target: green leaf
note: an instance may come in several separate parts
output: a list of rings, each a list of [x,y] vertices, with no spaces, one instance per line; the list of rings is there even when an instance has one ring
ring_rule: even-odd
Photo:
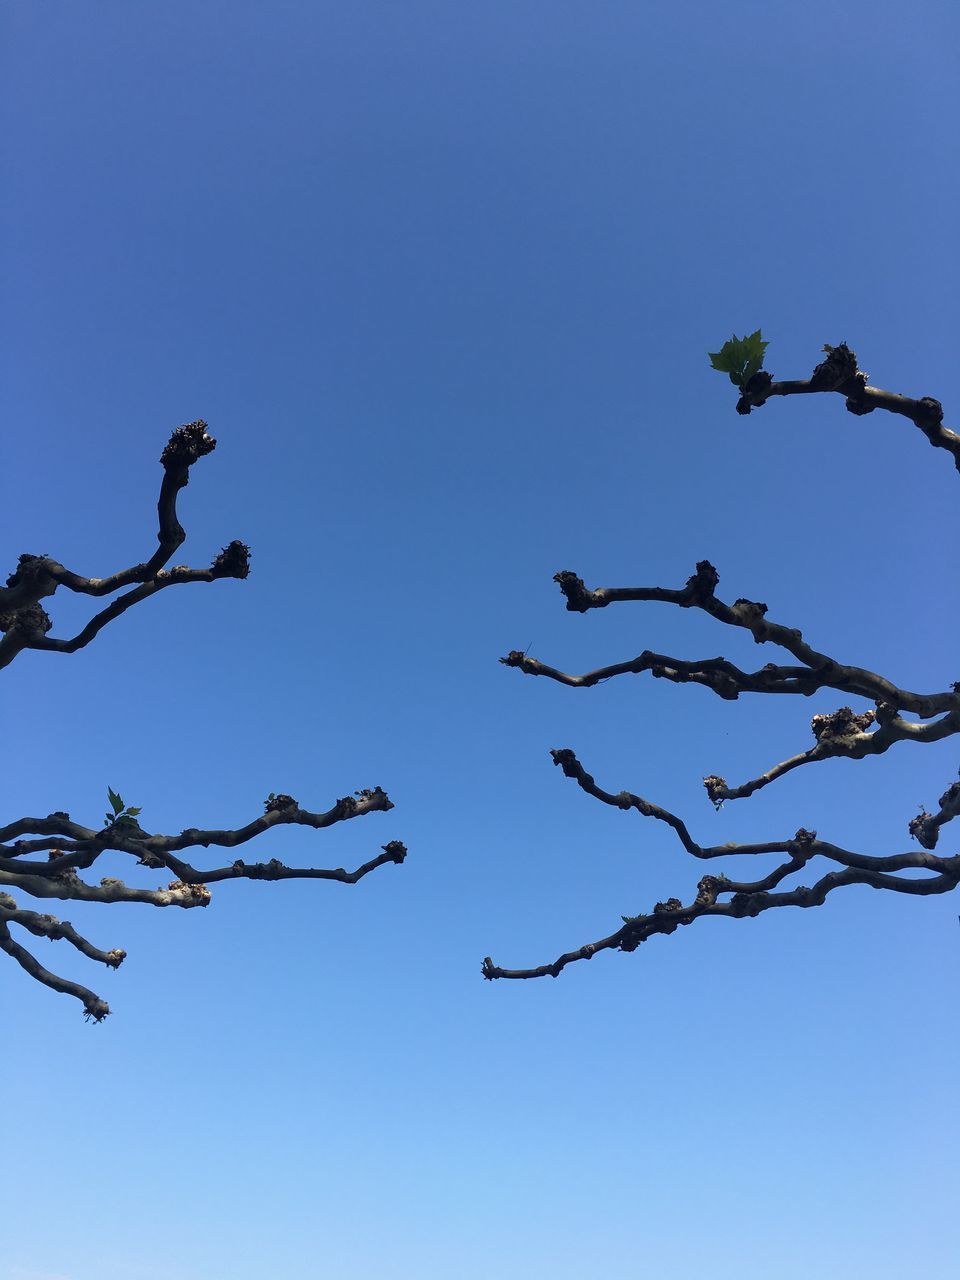
[[[121,797],[108,786],[108,797],[115,815],[122,812],[124,808],[124,803]]]
[[[135,817],[142,812],[142,807],[129,807],[126,811],[127,816]]]
[[[761,329],[738,339],[735,334],[721,347],[720,351],[708,354],[713,368],[721,372],[727,373],[732,383],[742,389],[750,379],[762,368],[765,350],[769,343],[762,339]]]

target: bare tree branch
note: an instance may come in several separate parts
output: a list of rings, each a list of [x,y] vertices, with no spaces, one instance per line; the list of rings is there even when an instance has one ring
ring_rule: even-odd
[[[742,692],[812,693],[826,687],[879,702],[887,702],[926,718],[942,712],[960,710],[960,685],[946,691],[924,694],[902,689],[887,678],[860,667],[845,664],[808,646],[799,630],[766,619],[767,605],[740,598],[729,606],[714,594],[720,575],[711,563],[703,559],[682,589],[650,587],[587,589],[579,576],[567,570],[554,575],[565,597],[568,611],[582,612],[626,601],[655,601],[702,610],[726,625],[749,630],[756,643],[775,643],[788,650],[804,666],[786,667],[769,664],[754,674],[746,674],[721,657],[691,663],[647,651],[631,661],[601,668],[582,676],[570,676],[514,650],[500,661],[532,675],[544,675],[574,687],[589,687],[615,675],[648,671],[659,677],[702,684],[724,698],[735,699]]]
[[[829,661],[818,668],[769,664],[752,673],[745,672],[722,656],[690,661],[646,650],[634,659],[601,667],[581,675],[572,675],[545,664],[521,651],[512,651],[500,660],[502,664],[520,669],[524,674],[547,677],[569,687],[588,688],[620,675],[649,672],[653,677],[680,683],[695,683],[707,688],[725,700],[737,700],[741,693],[811,695],[824,688],[877,701],[889,701],[925,716],[960,705],[960,697],[955,690],[931,694],[919,694],[900,689],[875,673]]]
[[[681,683],[699,683],[725,699],[736,700],[741,692],[810,694],[826,687],[875,700],[876,708],[857,717],[849,707],[812,717],[816,745],[785,760],[746,783],[730,788],[719,774],[704,780],[711,799],[716,803],[747,796],[801,765],[840,756],[857,759],[882,752],[899,741],[925,742],[938,740],[960,731],[960,684],[947,691],[923,694],[905,690],[877,673],[838,662],[805,643],[799,630],[766,620],[767,605],[742,599],[729,606],[714,594],[720,577],[712,564],[702,560],[683,588],[605,588],[589,591],[578,576],[566,571],[555,576],[567,600],[567,610],[582,612],[624,600],[657,601],[701,609],[724,624],[749,630],[757,643],[772,642],[786,648],[805,665],[797,668],[769,664],[753,674],[746,673],[722,657],[692,663],[646,651],[632,661],[600,668],[581,676],[571,676],[519,651],[512,651],[500,661],[527,674],[546,676],[570,687],[588,687],[619,674],[646,672]],[[903,708],[927,718],[940,714],[942,718],[927,725],[905,720],[896,713]],[[878,727],[871,733],[864,731],[876,721]]]
[[[265,813],[241,828],[208,830],[192,828],[175,835],[149,834],[134,819],[120,819],[99,831],[72,821],[66,813],[51,814],[46,818],[22,818],[0,829],[0,839],[7,840],[36,832],[44,833],[40,839],[0,844],[0,884],[40,898],[107,903],[143,903],[159,907],[175,906],[188,908],[210,904],[209,884],[227,880],[267,880],[318,879],[354,884],[383,865],[403,863],[408,851],[400,840],[383,845],[382,852],[352,871],[342,868],[290,867],[278,860],[248,863],[238,860],[227,866],[202,871],[174,855],[185,848],[216,846],[232,847],[249,841],[277,826],[301,825],[320,830],[365,814],[393,809],[392,801],[378,786],[340,799],[324,813],[303,809],[289,795],[272,795],[265,803]],[[88,957],[117,967],[126,953],[98,951],[67,924],[19,907],[8,893],[0,893],[0,921],[9,940],[8,924],[21,925],[36,936],[68,940]],[[137,866],[155,870],[166,869],[178,877],[163,890],[128,886],[118,878],[106,877],[96,886],[78,877],[108,851],[129,855]],[[49,974],[20,946],[11,940],[2,947],[42,983],[82,999],[87,1014],[99,1022],[109,1011],[104,1001],[83,988]],[[47,851],[45,862],[30,861],[28,854]]]
[[[175,429],[161,457],[164,472],[158,503],[158,549],[149,560],[102,578],[90,578],[71,571],[47,555],[21,555],[18,566],[0,592],[0,668],[8,665],[24,649],[71,653],[87,645],[103,627],[134,605],[166,587],[189,582],[209,582],[228,577],[245,578],[249,571],[249,549],[239,541],[230,542],[207,569],[191,569],[181,565],[165,571],[164,567],[186,537],[176,513],[178,492],[188,483],[190,466],[215,448],[216,442],[207,432],[205,421],[199,420]],[[83,629],[71,639],[50,638],[51,619],[39,601],[53,595],[60,586],[75,592],[93,596],[105,596],[133,584],[140,584],[92,617]]]
[[[868,386],[868,375],[859,369],[856,354],[843,342],[836,347],[825,345],[826,359],[817,365],[809,380],[774,381],[771,374],[762,370],[753,376],[744,389],[737,406],[737,412],[744,415],[763,405],[772,397],[825,392],[833,392],[846,397],[846,408],[859,417],[881,409],[909,418],[933,446],[945,449],[953,455],[955,464],[960,471],[960,435],[943,426],[943,410],[939,401],[931,397],[916,399]]]
[[[724,801],[748,796],[801,765],[830,758],[862,759],[869,755],[881,754],[896,742],[907,741],[923,743],[941,740],[960,731],[960,712],[953,712],[936,721],[925,724],[907,721],[897,716],[889,704],[880,704],[877,714],[869,711],[857,716],[846,706],[829,715],[813,716],[812,728],[817,739],[815,746],[776,765],[754,779],[733,788],[728,787],[724,778],[713,776],[703,780],[709,796],[718,807]],[[871,733],[863,731],[876,720],[879,726]]]
[[[802,765],[834,757],[858,759],[884,752],[896,742],[930,743],[960,732],[960,682],[943,692],[919,693],[903,689],[878,673],[842,663],[807,644],[800,630],[769,621],[766,605],[741,598],[728,605],[715,595],[720,576],[710,561],[701,560],[683,588],[631,587],[588,589],[577,575],[567,570],[556,575],[569,611],[582,612],[625,601],[660,602],[704,611],[724,625],[749,630],[756,643],[776,643],[801,665],[770,664],[750,673],[721,657],[690,661],[645,650],[636,658],[573,676],[514,649],[501,663],[579,689],[622,675],[650,672],[654,677],[702,685],[723,699],[736,700],[741,693],[810,695],[826,688],[872,701],[875,707],[858,714],[848,706],[813,716],[814,745],[734,788],[716,774],[703,779],[708,795],[718,808],[725,800],[747,796]],[[623,927],[548,964],[528,969],[504,969],[485,958],[482,972],[487,979],[557,976],[566,965],[611,948],[630,952],[654,933],[668,933],[703,916],[750,917],[777,906],[818,906],[837,888],[858,883],[907,895],[949,892],[960,882],[960,856],[941,858],[933,853],[942,827],[960,813],[960,781],[943,793],[936,815],[922,810],[907,826],[924,851],[873,857],[840,848],[801,828],[791,840],[709,846],[696,844],[681,818],[630,792],[611,793],[600,788],[569,749],[553,751],[554,762],[586,792],[609,806],[654,818],[670,827],[688,854],[700,860],[739,855],[779,854],[786,859],[765,877],[751,882],[735,882],[722,875],[702,878],[695,901],[685,907],[676,897],[657,904],[651,913],[623,918]],[[960,470],[960,436],[944,427],[941,404],[928,396],[918,400],[870,387],[847,344],[824,347],[827,354],[808,381],[776,382],[768,372],[748,373],[760,365],[766,345],[759,331],[745,339],[733,338],[710,362],[743,386],[737,412],[747,414],[774,396],[833,391],[845,396],[848,410],[860,416],[881,408],[909,418],[934,446],[950,452]],[[772,891],[814,857],[823,857],[837,866],[810,886]],[[905,719],[903,712],[914,713],[921,721]]]
[[[127,810],[118,796],[109,792],[113,812],[102,829],[84,826],[60,810],[42,818],[25,816],[0,827],[0,890],[9,888],[35,897],[108,904],[139,903],[160,907],[203,908],[211,901],[210,884],[228,880],[322,879],[352,885],[387,863],[402,864],[408,850],[396,839],[356,869],[287,866],[277,859],[247,863],[240,859],[224,866],[200,870],[179,856],[186,849],[241,846],[277,826],[299,825],[321,830],[350,819],[394,807],[385,792],[377,786],[340,799],[323,813],[302,809],[290,795],[270,795],[261,814],[240,828],[208,829],[191,828],[170,836],[146,832],[138,822],[139,809]],[[248,576],[249,548],[235,540],[222,550],[209,568],[165,567],[186,536],[175,509],[179,492],[188,483],[190,466],[216,447],[204,421],[200,420],[175,429],[160,459],[164,472],[158,503],[158,548],[150,559],[99,579],[78,574],[46,555],[24,555],[0,592],[0,668],[7,665],[26,648],[71,654],[89,643],[106,625],[137,604],[171,585]],[[9,893],[0,891],[0,947],[42,984],[80,1000],[88,1017],[100,1022],[109,1012],[106,1002],[87,988],[52,974],[9,934],[11,924],[38,937],[68,942],[90,959],[117,968],[126,953],[97,949],[68,923],[19,906]],[[70,640],[48,636],[52,624],[40,602],[60,588],[99,598],[131,587],[98,612]],[[137,867],[174,874],[166,888],[133,887],[117,877],[103,877],[97,885],[80,877],[106,853],[129,855]]]
[[[24,948],[12,939],[6,923],[0,919],[0,948],[17,961],[27,973],[41,983],[58,992],[72,996],[80,1001],[83,1006],[85,1018],[100,1022],[109,1014],[109,1006],[93,992],[79,984],[57,976],[46,969]]]
[[[712,894],[726,890],[711,883],[711,877],[702,878],[695,901],[686,907],[675,897],[656,905],[651,913],[630,918],[613,934],[561,955],[552,963],[524,969],[508,969],[495,965],[490,957],[483,959],[482,974],[489,980],[500,978],[517,979],[557,976],[570,963],[591,958],[600,951],[611,949],[631,952],[654,934],[669,934],[703,916],[753,917],[768,909],[787,906],[809,907],[822,905],[830,891],[856,883],[910,895],[929,895],[953,891],[960,880],[960,863],[954,859],[958,865],[949,872],[925,879],[905,878],[853,869],[828,873],[811,887],[801,886],[794,890],[780,893],[765,892],[761,882],[741,888],[730,901],[718,902]]]
[[[834,889],[858,883],[902,893],[924,895],[951,891],[960,881],[960,856],[941,858],[927,852],[910,851],[881,858],[853,852],[817,838],[817,833],[800,829],[791,840],[709,846],[696,844],[681,818],[631,792],[610,793],[600,788],[568,748],[550,753],[565,775],[576,780],[586,793],[619,810],[633,810],[664,823],[674,831],[686,852],[699,859],[770,854],[787,854],[787,860],[756,881],[735,881],[721,874],[701,878],[696,899],[686,907],[676,897],[656,904],[651,913],[623,918],[623,926],[606,937],[559,956],[553,963],[522,969],[505,969],[484,958],[483,977],[520,979],[558,975],[569,963],[590,958],[602,950],[632,951],[653,934],[668,934],[702,916],[752,917],[777,906],[820,906]],[[801,886],[774,894],[770,891],[818,855],[844,868],[828,872],[811,887]],[[893,872],[922,871],[933,873],[925,877],[900,877]]]

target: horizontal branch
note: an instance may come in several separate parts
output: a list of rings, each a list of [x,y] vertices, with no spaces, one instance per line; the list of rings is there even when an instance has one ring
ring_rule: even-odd
[[[500,661],[532,676],[544,676],[570,687],[590,687],[618,675],[648,671],[656,677],[703,685],[724,699],[736,699],[743,692],[809,695],[825,687],[874,700],[877,709],[858,716],[848,707],[812,719],[817,742],[737,787],[729,787],[723,777],[714,774],[704,780],[711,799],[716,803],[748,796],[801,765],[836,757],[859,759],[882,752],[899,741],[929,742],[939,740],[960,731],[960,683],[947,691],[923,694],[902,689],[877,673],[836,661],[806,644],[800,631],[768,620],[766,604],[739,599],[729,606],[715,595],[720,576],[709,561],[700,561],[682,589],[651,587],[587,589],[579,576],[567,571],[554,576],[567,600],[567,609],[580,612],[622,601],[657,601],[702,610],[722,623],[750,631],[756,643],[774,642],[787,649],[803,666],[767,665],[754,673],[745,672],[722,657],[689,662],[647,650],[631,661],[601,667],[581,675],[571,675],[515,649]],[[940,716],[938,720],[925,724],[909,721],[897,714],[900,709],[908,709],[925,718]],[[878,728],[866,733],[876,719]]]
[[[711,776],[703,780],[711,800],[718,806],[724,801],[748,797],[799,766],[833,758],[861,759],[883,753],[895,743],[905,741],[928,743],[941,740],[960,731],[960,712],[952,712],[938,720],[922,723],[906,721],[895,714],[888,704],[882,704],[877,713],[870,711],[856,716],[849,707],[842,707],[832,714],[813,716],[813,728],[818,740],[814,746],[777,764],[758,776],[736,787],[728,787],[723,777]],[[876,720],[879,727],[871,732],[863,731]]]
[[[750,676],[720,658],[691,663],[647,652],[633,661],[598,670],[583,677],[569,677],[515,652],[500,661],[537,675],[548,675],[569,684],[595,684],[609,675],[660,668],[674,668],[673,673],[659,669],[656,674],[681,681],[694,677],[726,698],[735,696],[736,681],[755,682],[757,692],[807,692],[800,679],[803,669],[810,673],[811,691],[824,686],[889,704],[925,717],[960,709],[960,684],[947,691],[923,694],[904,689],[877,673],[838,661],[806,644],[800,630],[768,620],[766,604],[740,598],[730,606],[714,594],[720,576],[710,561],[702,560],[683,588],[638,587],[586,589],[582,579],[568,570],[555,575],[569,611],[582,612],[622,602],[660,602],[703,611],[721,623],[749,631],[757,643],[775,643],[790,652],[804,667],[800,669],[771,665]]]
[[[274,796],[266,801],[264,814],[239,829],[187,829],[176,836],[147,836],[142,842],[145,850],[158,856],[192,846],[209,846],[236,847],[279,825],[304,825],[319,830],[375,811],[388,811],[394,807],[386,793],[379,787],[357,791],[356,795],[339,798],[330,809],[324,812],[314,812],[302,809],[292,797],[283,794]]]
[[[679,683],[700,683],[726,700],[736,700],[742,692],[803,694],[808,696],[827,683],[825,678],[805,667],[786,667],[769,664],[756,673],[746,673],[722,657],[687,661],[647,650],[633,659],[601,667],[580,675],[570,674],[530,657],[523,651],[512,651],[499,660],[504,665],[520,669],[524,674],[547,677],[569,687],[588,688],[623,674],[639,674],[648,672],[656,678],[664,678]]]
[[[77,840],[93,839],[98,834],[94,829],[83,826],[72,821],[67,813],[60,811],[51,814],[44,818],[31,817],[27,816],[16,820],[0,828],[0,841],[8,841],[30,833],[40,834],[54,838],[59,837]]]
[[[816,668],[767,664],[755,672],[746,672],[723,657],[687,660],[646,650],[634,659],[601,667],[579,675],[566,673],[520,651],[512,651],[500,660],[502,664],[519,669],[525,674],[545,677],[574,688],[589,688],[621,675],[649,673],[655,678],[701,685],[725,700],[737,700],[742,693],[797,695],[808,697],[825,687],[871,700],[883,699],[883,694],[889,691],[901,707],[913,702],[928,708],[939,700],[960,706],[955,691],[923,695],[901,690],[874,673],[836,663]]]
[[[280,880],[289,879],[322,879],[354,884],[372,871],[388,863],[402,864],[407,854],[406,846],[401,841],[392,841],[382,847],[382,853],[353,871],[346,871],[343,867],[334,869],[289,867],[276,859],[265,862],[248,864],[239,859],[229,866],[208,870],[198,870],[169,856],[165,862],[176,872],[186,884],[211,883],[232,879]]]
[[[621,811],[631,809],[670,825],[687,852],[698,858],[773,853],[788,854],[787,860],[766,876],[754,881],[733,881],[722,875],[702,877],[695,900],[685,907],[676,897],[656,904],[651,913],[623,918],[623,926],[608,936],[564,954],[551,963],[530,968],[508,969],[495,965],[490,957],[484,959],[482,970],[485,979],[523,979],[558,975],[569,963],[589,959],[603,950],[632,951],[654,934],[667,934],[706,915],[733,918],[753,917],[772,908],[788,906],[807,907],[822,905],[831,891],[856,883],[903,894],[926,895],[948,892],[960,883],[960,856],[941,859],[930,853],[907,852],[881,858],[855,853],[818,839],[816,833],[800,829],[792,840],[704,847],[694,842],[685,825],[677,816],[629,792],[609,793],[600,788],[570,750],[553,751],[554,761],[588,793]],[[842,869],[830,871],[812,885],[774,892],[770,891],[817,855],[839,864]],[[899,876],[893,872],[930,871],[927,877]]]
[[[97,885],[84,882],[72,869],[54,878],[25,872],[20,875],[0,870],[0,886],[5,885],[39,898],[92,902],[109,904],[134,903],[163,907],[173,906],[188,908],[208,905],[212,896],[205,885],[172,881],[166,889],[153,889],[128,886],[118,878],[106,877]]]
[[[188,829],[177,835],[156,835],[143,830],[133,817],[118,818],[99,831],[80,825],[62,811],[43,818],[22,817],[0,829],[0,838],[16,842],[0,846],[0,888],[16,889],[38,898],[107,903],[131,903],[188,908],[208,905],[212,897],[208,884],[229,880],[328,880],[352,885],[387,863],[401,864],[407,856],[406,845],[395,839],[382,846],[382,852],[355,869],[288,866],[275,858],[265,862],[235,861],[227,866],[200,870],[175,855],[188,847],[240,846],[276,826],[299,825],[320,829],[373,812],[394,808],[383,789],[374,787],[340,799],[324,813],[302,809],[290,795],[270,795],[262,815],[239,829]],[[83,880],[77,872],[88,869],[107,851],[128,854],[142,867],[171,870],[177,878],[164,889],[135,888],[114,877],[105,877],[96,885]],[[1,920],[19,925],[40,936],[67,939],[93,959],[122,956],[120,952],[102,953],[55,918],[19,909],[9,894],[0,893]],[[4,948],[29,972],[50,987],[99,1003],[84,1003],[86,1012],[99,1020],[109,1012],[105,1003],[82,987],[62,981],[40,967],[30,954],[11,940]],[[30,860],[29,853],[47,852],[47,861]],[[22,839],[30,833],[43,833],[38,840]]]
[[[482,974],[487,979],[524,979],[548,976],[557,977],[568,964],[578,961],[590,959],[599,952],[611,949],[630,952],[655,934],[670,934],[680,926],[706,916],[718,916],[737,919],[756,916],[769,909],[788,906],[807,907],[822,905],[829,893],[838,888],[856,884],[912,895],[940,894],[955,889],[960,878],[960,859],[954,859],[956,868],[930,878],[901,878],[880,873],[852,869],[828,873],[811,887],[801,886],[791,891],[769,893],[757,888],[737,893],[731,901],[719,902],[712,896],[718,891],[708,876],[701,881],[697,899],[686,907],[675,897],[656,905],[651,913],[630,918],[613,934],[564,954],[551,963],[525,969],[508,969],[495,965],[490,957],[483,959]]]
[[[737,412],[744,415],[762,406],[773,397],[819,393],[836,393],[845,397],[847,409],[858,417],[880,409],[908,418],[920,430],[932,446],[944,449],[953,456],[956,467],[960,471],[960,435],[943,425],[943,409],[939,401],[931,397],[914,398],[868,386],[868,375],[859,369],[856,355],[844,342],[835,347],[825,346],[826,357],[815,369],[809,380],[774,381],[770,372],[762,370],[754,375],[746,385],[736,406]]]
[[[557,749],[550,752],[555,764],[587,793],[607,805],[625,811],[634,810],[645,817],[651,817],[669,826],[674,832],[686,852],[697,859],[707,860],[730,856],[753,856],[767,854],[785,854],[804,862],[815,856],[822,856],[847,867],[880,872],[907,870],[938,870],[942,868],[942,859],[912,850],[898,854],[880,857],[856,853],[817,838],[817,833],[800,828],[790,840],[703,846],[693,840],[685,823],[671,812],[629,791],[609,792],[598,786],[593,776],[586,771],[571,749]]]
[[[380,786],[338,799],[328,811],[315,812],[301,808],[291,795],[272,795],[265,803],[265,813],[238,829],[209,829],[189,828],[176,835],[151,834],[131,819],[95,830],[73,822],[66,813],[51,814],[46,818],[21,818],[0,829],[0,840],[20,837],[29,832],[44,832],[40,840],[19,840],[13,845],[0,845],[0,868],[17,873],[54,878],[71,868],[86,867],[107,850],[130,854],[142,865],[155,868],[166,867],[177,872],[188,870],[192,877],[223,879],[238,874],[231,867],[200,875],[187,864],[170,856],[174,853],[191,847],[233,847],[247,842],[277,826],[300,825],[319,830],[376,811],[386,812],[395,807]],[[24,854],[50,850],[46,863],[24,862]],[[322,872],[328,879],[333,873]]]

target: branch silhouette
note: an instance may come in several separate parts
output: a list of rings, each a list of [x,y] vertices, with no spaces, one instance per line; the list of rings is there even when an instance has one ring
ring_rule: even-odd
[[[122,949],[102,950],[81,935],[69,922],[19,905],[11,890],[42,899],[104,903],[142,903],[158,907],[203,908],[212,900],[209,885],[229,880],[326,880],[352,885],[384,865],[403,863],[408,850],[396,839],[382,846],[381,852],[355,869],[289,866],[278,860],[247,862],[241,858],[222,866],[199,868],[180,856],[187,849],[242,846],[276,827],[298,825],[323,830],[343,821],[394,808],[386,793],[377,786],[340,799],[324,813],[304,809],[289,795],[269,795],[261,815],[236,829],[186,829],[175,835],[152,834],[139,825],[139,809],[126,809],[120,797],[109,791],[112,808],[102,829],[84,826],[60,810],[45,817],[21,817],[0,828],[0,948],[41,984],[79,1000],[86,1017],[100,1023],[109,1013],[107,1002],[87,987],[49,972],[9,931],[13,925],[38,938],[67,942],[89,959],[115,970],[127,955]],[[160,457],[164,472],[158,503],[158,548],[149,560],[98,579],[79,575],[48,556],[24,555],[0,592],[0,667],[7,666],[25,649],[72,653],[88,644],[106,625],[143,600],[168,587],[190,582],[211,582],[225,577],[245,578],[249,570],[249,548],[239,541],[230,542],[208,568],[165,567],[186,536],[177,516],[176,501],[194,463],[216,447],[203,420],[177,427]],[[98,598],[132,587],[94,615],[71,640],[48,636],[52,623],[40,602],[61,588]],[[107,852],[129,855],[135,867],[174,875],[164,888],[139,887],[109,876],[94,884],[81,877]]]
[[[657,602],[705,612],[724,626],[748,631],[757,644],[777,644],[796,661],[789,665],[770,663],[750,673],[721,656],[692,661],[646,650],[637,657],[573,675],[514,649],[500,660],[504,665],[575,688],[589,688],[613,678],[644,673],[680,684],[697,684],[730,701],[744,694],[812,695],[827,689],[874,703],[859,713],[846,705],[812,716],[814,744],[734,787],[717,773],[702,779],[708,796],[718,809],[725,801],[747,797],[801,766],[834,758],[863,759],[905,742],[924,744],[960,733],[960,682],[947,690],[919,693],[904,688],[882,674],[843,662],[811,646],[799,629],[771,621],[765,603],[739,598],[729,605],[716,594],[720,576],[709,560],[701,560],[683,587],[588,587],[570,570],[555,575],[569,611],[581,613],[625,602]],[[666,934],[705,915],[751,917],[777,906],[820,906],[835,889],[856,883],[914,896],[952,891],[960,880],[960,858],[934,855],[941,829],[960,812],[960,782],[953,783],[941,797],[936,814],[922,810],[906,826],[923,851],[879,857],[844,850],[801,828],[791,840],[703,847],[694,841],[681,818],[630,792],[610,793],[599,787],[568,748],[552,751],[554,762],[588,794],[606,804],[660,820],[672,828],[688,854],[699,859],[777,853],[786,859],[765,877],[748,883],[708,875],[700,883],[695,901],[685,906],[676,897],[657,904],[649,914],[626,917],[616,932],[534,968],[506,969],[485,958],[481,971],[487,979],[556,976],[569,964],[607,950],[632,951],[653,934]],[[860,417],[880,408],[909,418],[933,446],[949,451],[960,470],[960,436],[943,426],[943,407],[931,397],[916,399],[871,387],[848,345],[825,346],[826,357],[807,380],[777,382],[760,366],[766,345],[759,332],[730,342],[710,359],[741,388],[736,412],[746,415],[775,396],[837,392],[845,397],[847,410]],[[811,885],[772,891],[816,856],[838,865]]]

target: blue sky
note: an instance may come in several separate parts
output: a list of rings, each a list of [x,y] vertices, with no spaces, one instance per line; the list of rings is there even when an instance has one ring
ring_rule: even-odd
[[[724,597],[759,598],[821,648],[920,688],[955,681],[956,592],[946,571],[956,539],[957,473],[904,419],[846,415],[838,398],[782,401],[744,419],[704,353],[761,325],[776,375],[806,376],[824,342],[850,341],[876,384],[956,405],[956,17],[948,4],[432,3],[12,3],[3,13],[4,553],[47,552],[92,575],[140,560],[153,549],[159,452],[173,426],[203,415],[220,442],[183,492],[184,560],[202,565],[232,537],[253,547],[250,579],[168,592],[127,615],[77,656],[25,654],[3,676],[8,816],[62,809],[95,824],[110,783],[158,830],[243,823],[277,790],[319,809],[356,788],[382,784],[397,808],[327,832],[272,832],[260,856],[352,866],[399,836],[411,856],[356,885],[227,884],[205,913],[63,906],[98,944],[130,953],[116,975],[47,947],[41,958],[103,991],[116,1015],[100,1028],[4,962],[0,988],[12,1075],[3,1122],[17,1185],[1,1280],[521,1280],[629,1273],[673,1280],[954,1275],[957,1123],[941,1092],[957,1069],[957,900],[907,901],[850,889],[818,910],[701,923],[628,956],[607,954],[541,983],[483,983],[479,961],[533,965],[599,936],[666,895],[688,898],[701,872],[660,829],[596,804],[552,768],[548,748],[569,745],[608,789],[630,788],[682,813],[702,842],[788,837],[800,824],[867,853],[905,848],[907,819],[957,775],[950,743],[806,769],[716,815],[702,793],[704,773],[743,779],[809,744],[809,717],[837,699],[720,702],[703,691],[639,678],[573,691],[498,666],[512,647],[574,671],[654,650],[754,662],[755,646],[704,618],[650,604],[568,615],[551,574],[570,567],[593,585],[682,584],[700,557],[718,565]],[[85,612],[59,596],[51,610],[60,635]]]

